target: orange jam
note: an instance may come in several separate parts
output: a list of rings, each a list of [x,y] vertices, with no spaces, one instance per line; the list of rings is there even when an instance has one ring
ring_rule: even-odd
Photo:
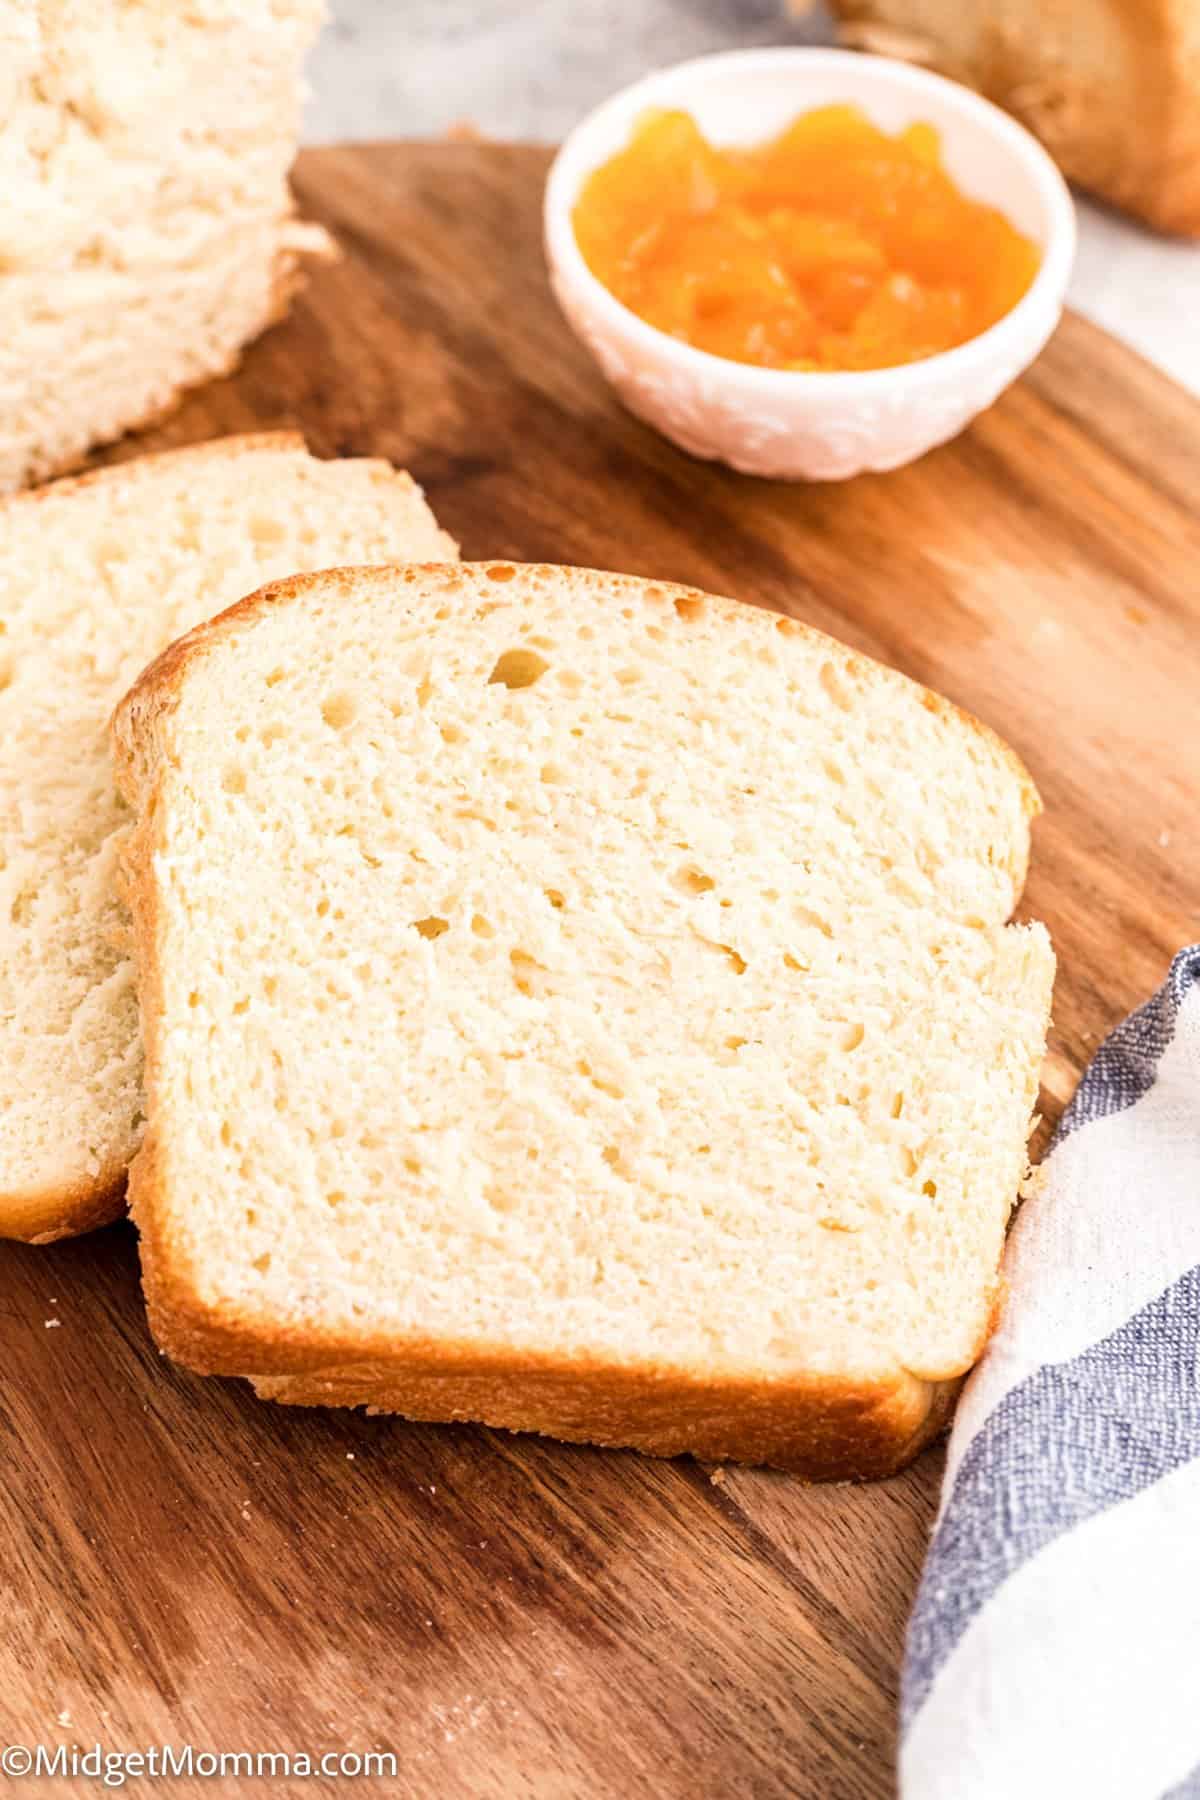
[[[855,107],[840,104],[801,115],[775,139],[750,150],[722,150],[710,145],[688,113],[662,110],[645,116],[626,147],[591,174],[574,209],[573,224],[582,253],[593,273],[631,310],[658,329],[718,356],[765,367],[807,371],[870,370],[919,361],[971,339],[1002,318],[1028,290],[1040,263],[1038,248],[995,209],[964,196],[943,167],[938,132],[927,124],[915,124],[893,136],[877,128]]]

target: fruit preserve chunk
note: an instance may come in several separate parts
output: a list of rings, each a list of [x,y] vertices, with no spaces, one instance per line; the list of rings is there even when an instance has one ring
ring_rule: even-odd
[[[717,149],[682,110],[646,114],[626,147],[590,175],[574,208],[573,225],[582,253],[593,273],[635,314],[671,335],[721,357],[772,368],[815,371],[874,370],[918,361],[968,341],[1002,318],[1026,293],[1039,267],[1039,250],[1002,213],[963,194],[944,168],[937,130],[921,122],[890,136],[853,106],[838,104],[801,115],[775,139],[749,150]]]

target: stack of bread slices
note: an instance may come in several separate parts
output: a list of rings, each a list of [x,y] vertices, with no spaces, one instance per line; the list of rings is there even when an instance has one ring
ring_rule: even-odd
[[[285,309],[301,250],[329,248],[325,235],[295,222],[287,180],[298,133],[302,60],[319,24],[322,0],[140,0],[0,0],[0,490],[68,469],[89,448],[166,409],[185,387],[229,369],[244,344]]]
[[[768,1461],[818,1477],[896,1468],[936,1431],[990,1328],[1006,1222],[1024,1170],[1054,962],[1042,927],[1006,925],[1024,879],[1036,796],[1020,764],[988,731],[919,687],[787,618],[657,582],[564,569],[462,564],[410,480],[377,463],[318,463],[293,441],[227,441],[57,484],[0,508],[5,630],[0,688],[0,1049],[7,1093],[0,1117],[0,1231],[41,1242],[109,1220],[122,1208],[128,1166],[154,1334],[192,1369],[244,1375],[277,1400],[376,1405],[426,1419],[464,1418],[653,1450]]]

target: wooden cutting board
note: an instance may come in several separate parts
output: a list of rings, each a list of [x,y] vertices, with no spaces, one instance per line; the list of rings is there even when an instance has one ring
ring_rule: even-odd
[[[264,1406],[237,1382],[194,1379],[160,1359],[144,1328],[133,1233],[124,1226],[50,1251],[0,1246],[4,1471],[0,1487],[0,1737],[26,1743],[396,1753],[397,1779],[244,1786],[178,1778],[161,1786],[172,1795],[243,1791],[492,1797],[752,1796],[757,1800],[868,1800],[890,1794],[902,1631],[935,1508],[940,1451],[886,1485],[810,1488],[778,1474],[653,1461],[493,1433]],[[1099,1036],[1160,981],[1173,951],[1200,934],[1200,406],[1092,327],[1069,318],[1036,369],[965,437],[906,471],[823,488],[766,484],[688,459],[624,415],[555,312],[540,257],[541,150],[460,144],[329,150],[303,157],[297,182],[305,211],[335,229],[345,260],[317,272],[291,320],[252,350],[238,376],[195,395],[164,427],[114,456],[262,426],[299,425],[319,454],[380,454],[412,468],[466,555],[589,563],[697,583],[791,612],[904,669],[997,725],[1026,758],[1046,798],[1026,905],[1050,924],[1061,962],[1044,1108],[1053,1120]]]

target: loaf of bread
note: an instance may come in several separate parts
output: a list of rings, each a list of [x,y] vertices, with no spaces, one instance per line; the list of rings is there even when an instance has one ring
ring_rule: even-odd
[[[911,682],[786,618],[664,584],[585,571],[503,565],[338,571],[270,586],[166,651],[116,710],[119,781],[138,819],[125,856],[147,1050],[148,1133],[130,1179],[152,1325],[163,1348],[197,1371],[245,1375],[276,1400],[359,1404],[671,1453],[772,1462],[819,1478],[894,1470],[934,1433],[990,1328],[1006,1221],[1024,1170],[1054,965],[1044,929],[1004,924],[1023,884],[1036,795],[1021,765],[986,729]]]
[[[320,22],[321,0],[138,0],[0,0],[0,490],[35,481],[72,465],[88,448],[164,411],[185,387],[229,369],[244,344],[284,311],[302,249],[329,249],[325,235],[295,223],[287,178],[298,134],[302,60]]]
[[[1058,0],[1053,6],[1032,0],[832,0],[844,42],[925,64],[973,87],[1020,118],[1046,145],[1070,180],[1167,232],[1200,235],[1200,4],[1195,0]]]
[[[307,455],[300,440],[284,435],[228,440],[70,480],[0,503],[0,1061],[4,1090],[0,1114],[0,1235],[45,1241],[107,1221],[121,1210],[125,1170],[142,1130],[141,1060],[132,967],[112,875],[126,816],[112,780],[106,725],[113,706],[145,663],[180,633],[273,576],[342,561],[454,555],[410,479],[379,462],[323,463]]]

